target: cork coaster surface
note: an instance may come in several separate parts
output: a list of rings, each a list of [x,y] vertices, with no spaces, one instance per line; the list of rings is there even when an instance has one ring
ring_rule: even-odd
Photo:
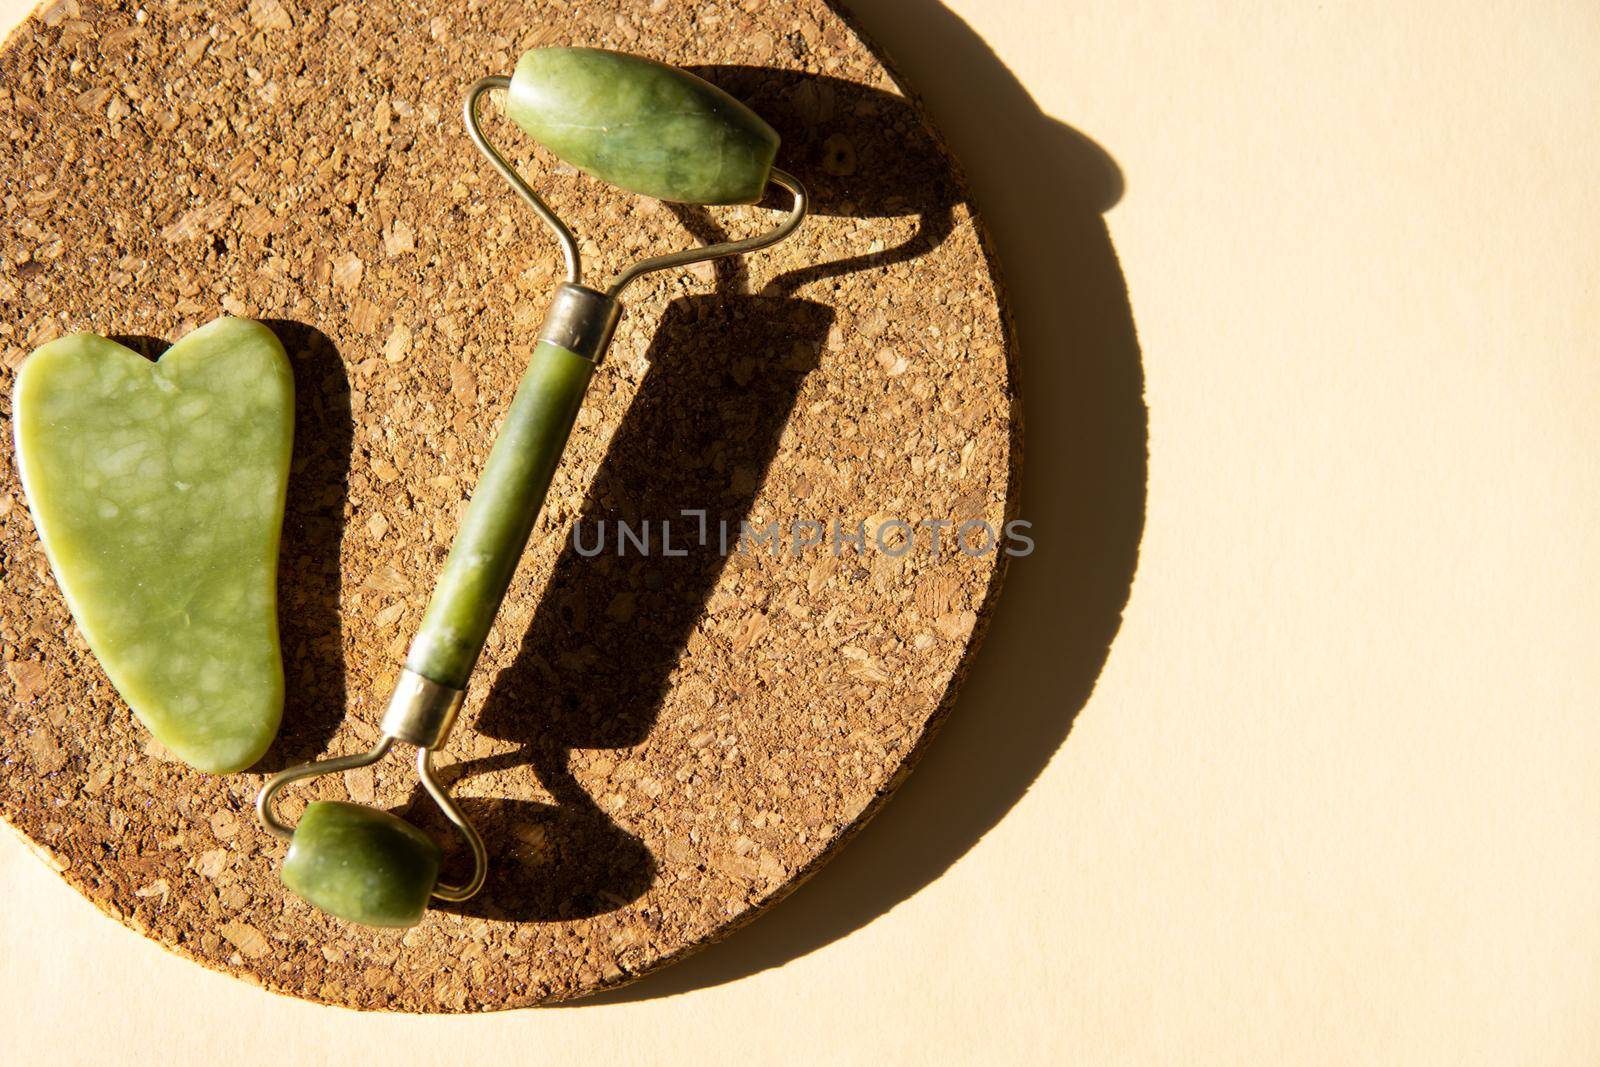
[[[173,761],[137,725],[74,630],[31,525],[9,447],[0,460],[0,813],[97,905],[182,955],[284,993],[366,1009],[457,1012],[522,1006],[615,985],[722,936],[797,884],[891,791],[948,704],[998,584],[1003,551],[959,551],[947,526],[936,551],[926,519],[1003,525],[1012,512],[1017,444],[1008,335],[998,285],[955,168],[884,67],[837,12],[818,0],[719,5],[677,0],[347,3],[56,0],[37,11],[0,52],[0,410],[9,425],[11,377],[28,350],[73,329],[119,337],[149,353],[223,312],[264,319],[282,336],[297,374],[297,427],[279,585],[288,698],[278,743],[252,773],[210,778]],[[323,916],[282,888],[275,873],[285,847],[255,825],[250,806],[266,772],[372,745],[384,701],[559,275],[559,255],[538,222],[472,149],[457,115],[464,87],[538,44],[585,44],[643,53],[692,68],[749,102],[783,133],[779,163],[808,183],[817,212],[794,239],[746,259],[648,279],[635,287],[440,765],[486,840],[494,863],[484,892],[404,933],[362,930]],[[674,208],[610,190],[546,158],[494,113],[490,131],[580,235],[592,282],[637,257],[770,225],[770,210]],[[310,798],[351,799],[403,812],[449,841],[447,877],[465,860],[400,756],[286,793],[289,818]],[[742,523],[763,534],[775,522],[782,542],[737,545]]]

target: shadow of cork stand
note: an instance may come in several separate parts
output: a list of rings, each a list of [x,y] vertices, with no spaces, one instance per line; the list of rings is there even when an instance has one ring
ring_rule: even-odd
[[[1018,371],[1030,411],[1029,448],[1040,459],[1023,469],[1022,506],[1039,548],[1031,558],[1017,560],[1006,597],[994,605],[994,588],[979,613],[995,610],[981,658],[972,646],[940,709],[946,713],[959,686],[964,708],[926,736],[902,771],[910,776],[856,824],[854,847],[831,850],[798,879],[790,897],[750,917],[765,920],[643,980],[571,1002],[572,1007],[653,999],[736,981],[808,954],[861,928],[940,877],[1008,813],[1060,747],[1094,688],[1128,599],[1143,531],[1148,458],[1142,363],[1126,285],[1102,214],[1121,198],[1124,180],[1115,161],[1089,138],[1044,112],[985,42],[938,0],[855,0],[849,6],[878,40],[890,42],[915,85],[926,86],[943,134],[960,157],[973,161],[977,193],[991,190],[982,221],[1007,265],[1006,290],[1022,354]],[[903,170],[864,169],[863,143],[847,132],[863,180],[919,196]],[[816,154],[801,175],[827,195],[828,131],[801,141]],[[759,92],[760,72],[748,76]],[[860,258],[846,268],[872,266]]]

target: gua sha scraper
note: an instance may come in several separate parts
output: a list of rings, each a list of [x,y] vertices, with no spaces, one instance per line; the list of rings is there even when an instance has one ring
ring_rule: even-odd
[[[552,231],[563,249],[567,281],[558,287],[528,368],[507,411],[381,724],[383,736],[370,752],[287,769],[270,781],[257,798],[258,817],[269,831],[292,842],[281,875],[291,889],[330,914],[368,925],[408,925],[417,921],[429,896],[448,901],[468,900],[484,883],[488,860],[482,840],[437,779],[431,762],[461,707],[464,691],[536,519],[595,367],[608,346],[621,312],[620,295],[643,274],[768,247],[795,231],[806,213],[806,195],[799,181],[772,166],[779,138],[759,117],[729,95],[686,72],[643,58],[592,49],[552,47],[523,54],[513,76],[479,80],[467,94],[463,113],[472,141]],[[649,258],[629,266],[603,291],[583,285],[579,246],[568,228],[487,140],[478,122],[478,104],[486,92],[509,88],[508,116],[558,157],[603,180],[657,198],[697,203],[754,203],[771,182],[790,193],[793,208],[777,226],[757,236]],[[284,822],[273,806],[278,791],[293,781],[368,765],[381,759],[397,740],[414,745],[420,782],[470,846],[474,861],[472,877],[461,885],[437,883],[438,848],[418,830],[392,814],[352,804],[312,804],[296,828]]]
[[[277,734],[284,694],[276,615],[276,568],[293,429],[293,375],[281,344],[268,328],[250,320],[225,317],[192,331],[154,363],[116,342],[87,332],[67,336],[40,347],[20,366],[14,392],[15,440],[22,482],[41,540],[72,614],[117,691],[161,743],[187,764],[206,772],[238,771],[257,761]]]

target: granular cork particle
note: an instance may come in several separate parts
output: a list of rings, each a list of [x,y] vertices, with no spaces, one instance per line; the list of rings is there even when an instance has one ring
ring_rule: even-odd
[[[576,996],[627,980],[721,937],[802,881],[890,793],[949,704],[996,590],[1006,555],[954,547],[959,524],[1012,519],[1018,437],[1007,317],[980,229],[953,163],[886,68],[837,12],[818,0],[731,3],[649,0],[297,3],[287,0],[52,0],[13,35],[0,55],[0,413],[9,421],[11,376],[30,349],[75,329],[118,337],[149,355],[222,312],[264,319],[284,339],[297,375],[297,428],[279,582],[288,703],[278,743],[253,772],[212,778],[177,763],[131,718],[73,626],[31,524],[9,447],[0,460],[0,810],[78,890],[130,926],[187,957],[277,991],[354,1008],[430,1012],[495,1010]],[[795,238],[748,258],[646,279],[634,288],[440,765],[487,841],[493,866],[483,893],[404,932],[369,931],[328,918],[283,889],[275,873],[285,847],[255,824],[251,801],[270,771],[374,744],[382,707],[559,276],[560,256],[537,220],[472,148],[458,116],[465,87],[546,43],[635,51],[694,69],[747,101],[784,135],[778,163],[808,183],[817,211]],[[704,210],[638,200],[559,165],[517,134],[493,106],[488,128],[579,234],[592,282],[638,257],[769,225],[782,205]],[[286,792],[289,819],[310,799],[349,799],[406,813],[448,842],[446,878],[459,878],[467,857],[417,787],[409,759],[391,759]],[[923,521],[949,520],[938,552]]]

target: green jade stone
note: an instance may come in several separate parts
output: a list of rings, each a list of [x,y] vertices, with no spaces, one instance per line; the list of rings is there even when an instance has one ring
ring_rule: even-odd
[[[417,634],[408,652],[407,668],[445,686],[464,690],[534,525],[593,372],[594,363],[562,347],[543,341],[537,344],[476,487]]]
[[[278,730],[284,694],[276,615],[276,569],[293,429],[293,375],[281,344],[265,325],[226,316],[190,333],[154,362],[106,338],[82,332],[43,345],[21,365],[14,392],[15,439],[22,480],[42,543],[72,614],[117,691],[158,740],[184,762],[205,772],[242,770],[261,757]]]
[[[523,53],[512,77],[506,113],[525,132],[563,160],[600,179],[630,191],[668,201],[707,204],[753,203],[761,200],[779,143],[778,134],[749,108],[719,88],[680,69],[640,57],[591,48],[543,48]]]
[[[280,873],[285,885],[314,906],[339,918],[374,927],[410,927],[424,915],[437,880],[441,857],[439,847],[420,830],[393,814],[362,805],[332,801],[320,801],[309,804],[294,833]]]

